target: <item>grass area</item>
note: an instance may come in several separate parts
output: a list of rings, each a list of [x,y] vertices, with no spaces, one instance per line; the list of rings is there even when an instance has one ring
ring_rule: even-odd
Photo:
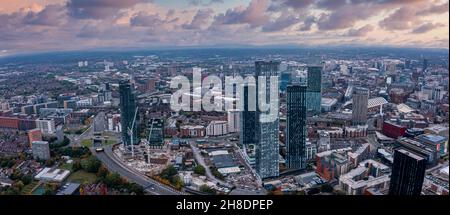
[[[107,139],[104,143],[103,145],[112,145],[117,143],[117,141],[113,139]]]
[[[67,181],[79,183],[81,184],[86,183],[93,183],[96,181],[97,177],[94,173],[89,173],[83,170],[79,170],[79,171],[73,173],[68,177]]]
[[[23,195],[27,195],[31,194],[31,192],[35,186],[36,187],[38,185],[38,181],[32,181],[31,183],[23,187],[22,191],[21,191]]]
[[[94,142],[90,139],[85,139],[81,141],[81,145],[87,147],[92,147],[93,143]]]
[[[69,172],[72,168],[72,164],[66,163],[64,163],[59,166],[60,169],[69,170]]]

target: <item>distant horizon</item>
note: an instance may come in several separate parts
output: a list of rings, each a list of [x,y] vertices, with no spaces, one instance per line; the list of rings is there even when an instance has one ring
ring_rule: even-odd
[[[168,46],[146,47],[111,47],[91,48],[67,50],[51,50],[37,51],[13,53],[5,55],[0,55],[0,59],[12,58],[16,57],[63,53],[70,53],[85,52],[89,53],[94,52],[107,52],[109,51],[117,53],[135,52],[156,51],[196,50],[201,50],[208,49],[212,50],[229,49],[258,49],[265,50],[270,49],[279,50],[312,49],[310,50],[331,49],[336,49],[338,48],[346,50],[351,49],[382,49],[415,50],[438,51],[445,51],[450,52],[448,47],[439,48],[435,47],[416,47],[410,46],[374,45],[363,45],[359,44],[349,45],[315,45],[311,46],[307,45],[285,44],[277,45],[259,45],[237,44],[229,44],[231,45],[205,46]]]

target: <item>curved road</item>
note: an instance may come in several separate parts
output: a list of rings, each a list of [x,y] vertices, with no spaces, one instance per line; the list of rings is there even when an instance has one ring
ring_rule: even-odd
[[[110,171],[116,172],[128,180],[136,183],[144,187],[145,190],[151,194],[158,195],[185,195],[185,193],[166,186],[159,183],[150,178],[143,174],[127,166],[120,161],[115,156],[112,150],[111,146],[104,147],[104,152],[95,152],[95,150],[91,150],[95,156],[96,155],[99,160],[101,160]]]

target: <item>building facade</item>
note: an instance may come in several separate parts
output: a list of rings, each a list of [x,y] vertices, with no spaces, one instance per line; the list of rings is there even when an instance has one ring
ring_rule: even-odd
[[[136,103],[136,96],[133,85],[127,80],[125,81],[121,81],[119,85],[120,99],[121,122],[122,134],[122,140],[125,146],[130,146],[131,142],[130,134],[129,129],[133,130],[133,144],[138,144],[138,137],[137,139],[138,131],[138,127],[139,123],[135,122],[134,128],[131,128],[133,123],[134,118],[137,106]],[[136,117],[136,121],[137,119],[139,117]]]
[[[286,102],[287,106],[287,124],[286,147],[286,164],[287,168],[296,169],[306,169],[306,154],[305,150],[306,146],[306,138],[307,134],[306,129],[306,92],[307,86],[292,85],[287,87],[287,98]]]
[[[389,190],[389,195],[420,195],[421,193],[423,183],[425,174],[426,164],[427,163],[426,158],[403,148],[397,148],[394,153],[394,159]]]
[[[353,123],[357,125],[364,125],[367,123],[368,103],[369,93],[368,89],[359,87],[354,88],[353,101],[353,106],[352,115]]]
[[[279,122],[278,111],[275,112],[276,116],[270,115],[270,111],[262,112],[257,107],[256,116],[256,171],[259,175],[261,179],[279,176]],[[279,67],[280,63],[272,61],[268,62],[259,61],[255,63],[256,71],[256,85],[258,90],[261,84],[258,77],[262,76],[266,76],[266,94],[265,92],[266,100],[264,101],[270,101],[270,77],[279,76]],[[263,119],[268,116],[276,118],[275,120],[267,122]],[[260,100],[258,92],[256,101]]]
[[[321,109],[321,105],[322,81],[322,67],[318,66],[310,66],[307,70],[307,91],[306,96],[307,102],[307,107],[308,111],[310,111],[314,113],[320,113]]]

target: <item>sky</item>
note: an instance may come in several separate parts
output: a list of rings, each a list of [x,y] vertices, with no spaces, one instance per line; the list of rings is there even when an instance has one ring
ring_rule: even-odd
[[[0,56],[20,53],[93,49],[100,48],[147,48],[170,47],[205,47],[247,45],[258,46],[275,45],[324,46],[328,45],[339,46],[344,45],[417,47],[424,48],[449,48],[449,0],[443,0],[0,0]]]

